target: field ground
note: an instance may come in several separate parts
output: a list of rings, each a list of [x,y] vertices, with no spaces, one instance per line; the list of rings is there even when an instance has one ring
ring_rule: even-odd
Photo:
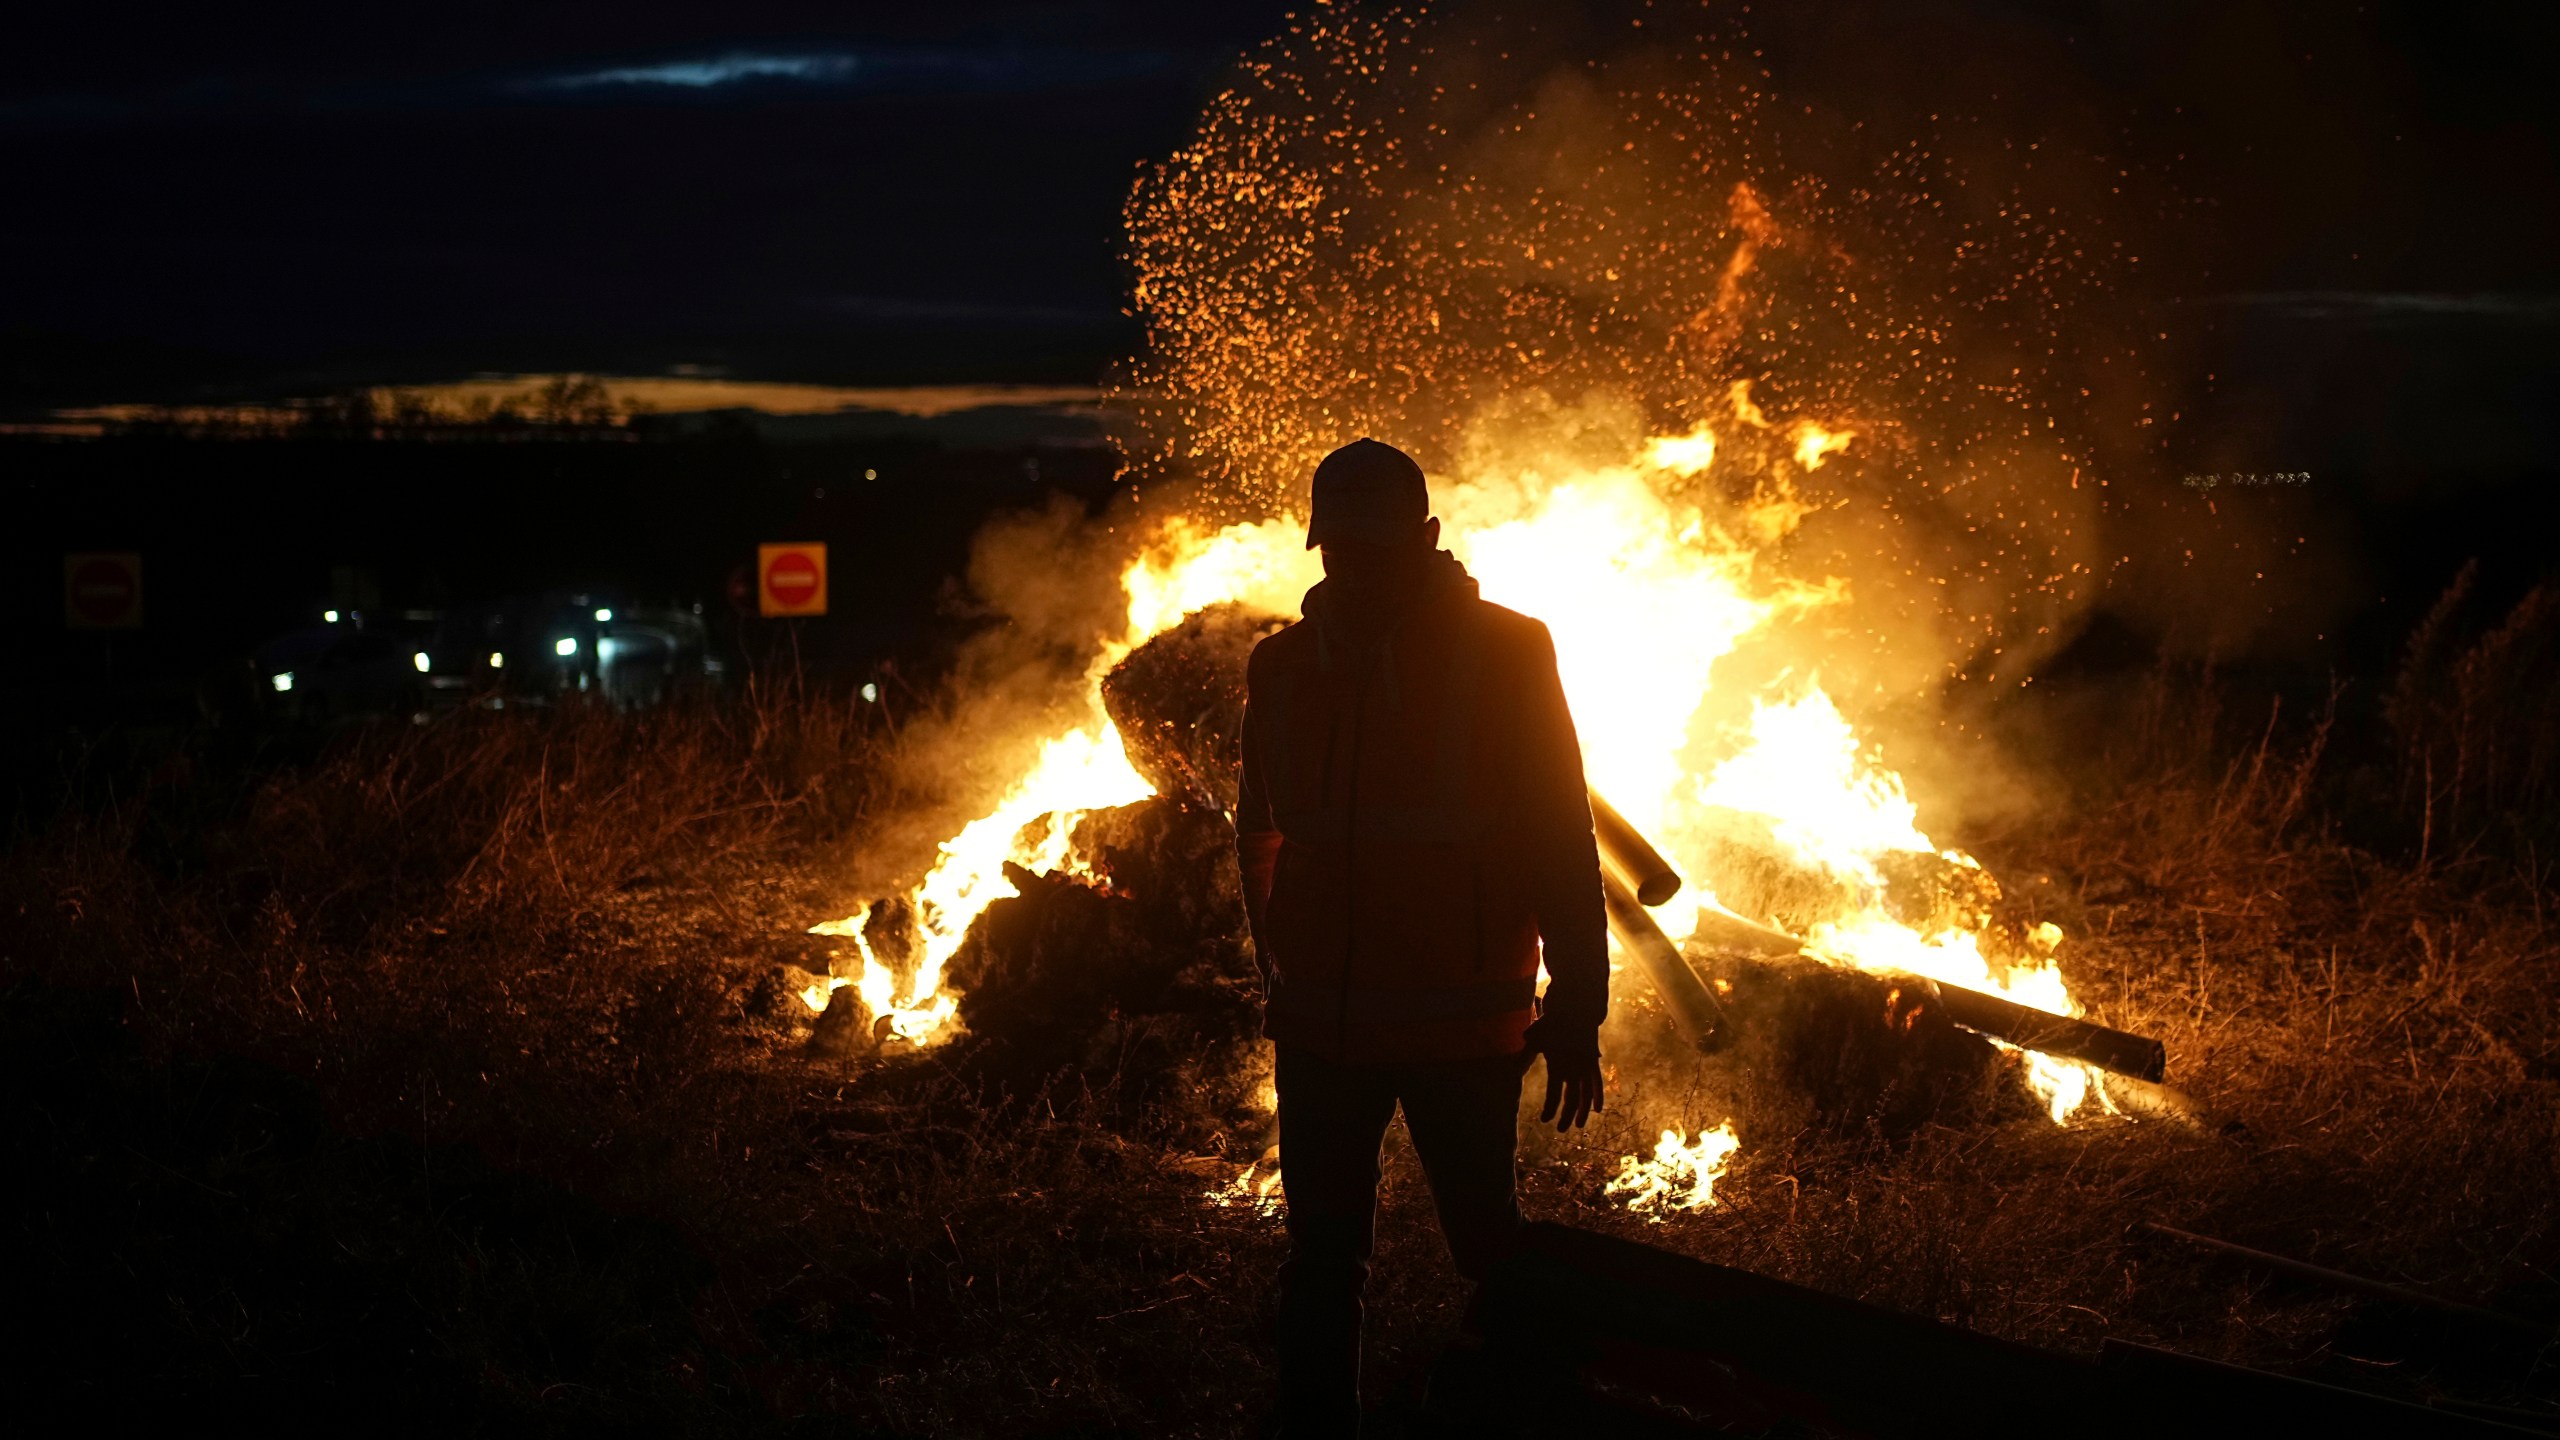
[[[933,1053],[887,1063],[816,1059],[758,983],[779,963],[813,963],[809,923],[850,909],[851,838],[918,806],[875,709],[753,697],[714,710],[486,716],[345,736],[311,762],[235,777],[171,763],[30,824],[0,863],[0,1057],[23,1339],[12,1349],[20,1407],[78,1417],[347,1415],[508,1430],[646,1426],[891,1435],[1223,1435],[1244,1432],[1263,1400],[1275,1221],[1203,1198],[1260,1139],[1238,1130],[1224,1156],[1164,1144],[1174,1125],[1118,1103],[1107,1077],[1063,1076],[1039,1094],[994,1094]],[[2162,1039],[2204,1125],[2110,1119],[1928,1128],[1906,1139],[1754,1131],[1712,1210],[1647,1224],[1600,1193],[1680,1076],[1648,1070],[1591,1132],[1524,1150],[1528,1210],[2067,1351],[2122,1336],[2418,1398],[2448,1396],[2560,1414],[2550,1361],[2474,1348],[2350,1296],[2296,1287],[2145,1234],[2156,1220],[2549,1321],[2560,1320],[2560,992],[2538,836],[2489,817],[2541,802],[2541,772],[2436,769],[2430,756],[2476,743],[2472,719],[2398,720],[2400,751],[2343,760],[2320,725],[2211,724],[2211,681],[2156,676],[2117,746],[2041,821],[1965,840],[2072,934],[2066,965],[2100,1018]],[[1399,1429],[1463,1309],[1409,1155],[1392,1155],[1372,1311],[1371,1401]],[[2392,776],[2420,769],[2414,821]],[[1717,1096],[1677,1097],[1710,1124]]]

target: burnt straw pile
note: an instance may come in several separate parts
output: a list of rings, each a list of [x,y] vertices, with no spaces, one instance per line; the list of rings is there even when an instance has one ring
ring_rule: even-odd
[[[1216,1148],[1223,1133],[1267,1128],[1269,1060],[1257,1043],[1259,987],[1233,854],[1232,807],[1244,704],[1244,666],[1253,645],[1280,623],[1229,604],[1206,608],[1126,657],[1101,688],[1132,765],[1158,794],[1135,804],[1085,811],[1074,819],[1065,866],[1043,874],[1008,860],[1002,872],[1017,894],[988,905],[950,959],[945,979],[958,998],[958,1036],[936,1050],[937,1071],[957,1072],[990,1093],[1075,1095],[1097,1114],[1162,1131],[1169,1142]],[[886,1015],[873,1015],[850,984],[865,951],[899,975],[915,970],[921,941],[909,900],[877,901],[860,920],[860,945],[828,948],[838,985],[808,1035],[814,1055],[892,1060],[915,1053]],[[783,1020],[807,1013],[797,997],[825,983],[818,975],[783,966],[754,1008]]]
[[[951,982],[961,992],[960,1017],[967,1028],[963,1064],[982,1074],[1018,1084],[1069,1069],[1125,1106],[1221,1118],[1244,1107],[1263,1076],[1254,1061],[1257,987],[1226,821],[1219,813],[1159,798],[1087,815],[1077,828],[1076,847],[1089,858],[1090,876],[1038,875],[1007,865],[1019,896],[996,902],[976,923],[951,965]]]
[[[1074,1082],[1118,1111],[1200,1138],[1256,1122],[1269,1063],[1255,1043],[1258,988],[1230,846],[1247,656],[1281,621],[1231,603],[1205,609],[1131,653],[1109,676],[1101,693],[1133,765],[1159,794],[1138,804],[1089,812],[1076,823],[1069,865],[1046,875],[1007,865],[1017,896],[995,902],[975,924],[949,966],[965,1034],[943,1054],[953,1069],[1017,1095]],[[1895,1137],[1932,1124],[1975,1124],[2038,1114],[2018,1052],[1988,1040],[1957,994],[1920,979],[1809,961],[1774,931],[1727,933],[1706,926],[1671,961],[1623,969],[1607,1045],[1619,1068],[1683,1075],[1788,1128]],[[1792,892],[1827,884],[1738,839],[1701,879],[1780,920],[1817,913],[1822,897]],[[1915,919],[1953,907],[1996,907],[1982,872],[1916,860],[1889,887]],[[813,1033],[812,1048],[834,1054],[901,1049],[893,1032],[866,1025],[850,991],[841,989]],[[903,901],[876,905],[862,927],[870,951],[895,967],[909,964],[916,933]],[[1703,995],[1684,1016],[1664,980]],[[1699,1013],[1711,1017],[1713,1035],[1700,1036]]]

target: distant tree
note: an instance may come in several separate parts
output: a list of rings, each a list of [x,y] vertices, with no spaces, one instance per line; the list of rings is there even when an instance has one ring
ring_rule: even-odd
[[[359,388],[318,397],[299,406],[301,429],[307,435],[330,438],[374,438],[380,417],[371,390]]]
[[[614,425],[622,418],[607,387],[592,376],[564,374],[552,377],[528,397],[526,409],[535,423],[558,426],[600,428]]]
[[[395,430],[413,432],[451,425],[459,418],[429,396],[419,391],[394,387],[379,392],[378,403],[388,426]]]

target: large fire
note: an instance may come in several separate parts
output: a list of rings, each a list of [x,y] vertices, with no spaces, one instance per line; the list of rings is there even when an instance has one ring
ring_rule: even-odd
[[[1657,915],[1673,940],[1691,937],[1710,908],[1791,924],[1814,961],[1925,976],[2063,1015],[2079,1012],[2058,966],[2059,930],[2002,931],[1983,905],[1893,906],[1896,874],[1989,877],[1920,827],[1918,806],[1858,723],[1862,704],[2017,679],[2098,573],[2091,518],[2103,502],[2090,446],[2047,405],[2123,356],[2066,329],[2073,302],[2131,256],[2028,200],[2021,176],[1960,175],[1927,138],[1847,142],[1840,184],[1791,169],[1732,34],[1648,8],[1618,29],[1566,26],[1591,50],[1559,57],[1554,7],[1414,7],[1389,14],[1319,3],[1242,64],[1183,149],[1140,181],[1126,211],[1148,353],[1132,375],[1133,466],[1194,487],[1188,515],[1155,514],[1124,574],[1125,626],[1097,640],[1081,710],[992,809],[952,838],[910,899],[923,939],[911,966],[884,965],[852,919],[818,927],[854,944],[857,995],[882,1028],[927,1045],[951,1033],[957,1005],[943,970],[978,913],[1013,890],[1002,867],[1061,868],[1076,814],[1145,795],[1099,702],[1100,678],[1133,647],[1221,600],[1289,616],[1318,574],[1296,509],[1315,458],[1365,432],[1423,458],[1449,544],[1493,599],[1550,627],[1593,784],[1691,880]],[[1628,1156],[1618,1192],[1666,1209],[1706,1204],[1737,1143],[1727,1128],[1672,1132],[1653,1157]],[[1747,914],[1699,879],[1743,842],[1809,879],[1821,913]],[[2057,1124],[2106,1095],[2082,1064],[2026,1053],[2020,1063]]]
[[[1887,911],[1879,862],[1896,853],[1936,855],[1965,868],[1977,863],[1925,835],[1901,780],[1874,756],[1816,679],[1781,677],[1738,733],[1700,733],[1698,720],[1715,688],[1717,662],[1777,614],[1845,601],[1848,581],[1812,586],[1764,576],[1751,545],[1764,516],[1702,505],[1686,483],[1711,464],[1716,438],[1704,430],[1656,440],[1619,467],[1459,478],[1441,501],[1453,547],[1491,598],[1550,626],[1592,782],[1691,875],[1736,813],[1757,817],[1801,866],[1833,878],[1853,900],[1807,937],[1817,958],[1989,991],[2056,1014],[2079,1013],[2054,959],[2061,932],[2042,926],[2029,956],[1994,962],[1981,927],[1916,930]],[[1073,867],[1066,840],[1080,812],[1131,803],[1152,793],[1128,762],[1100,701],[1100,678],[1133,648],[1209,605],[1237,600],[1285,615],[1320,573],[1296,516],[1215,528],[1175,520],[1124,572],[1128,627],[1097,651],[1084,718],[1050,739],[997,805],[942,845],[938,861],[910,897],[923,941],[912,973],[898,977],[873,954],[856,916],[815,928],[854,941],[862,972],[850,981],[866,1008],[906,1039],[929,1044],[948,1034],[958,1001],[941,979],[970,924],[993,901],[1017,893],[1001,872],[1006,861],[1040,873]],[[1705,1204],[1732,1145],[1730,1129],[1670,1139],[1651,1161],[1627,1156],[1618,1192],[1677,1209]],[[2086,1066],[2029,1053],[2027,1077],[2057,1123],[2070,1119],[2098,1087]],[[1788,464],[1815,464],[1855,442],[1852,432],[1787,430],[1766,437]],[[1688,935],[1717,896],[1694,884],[1659,913],[1674,938]]]

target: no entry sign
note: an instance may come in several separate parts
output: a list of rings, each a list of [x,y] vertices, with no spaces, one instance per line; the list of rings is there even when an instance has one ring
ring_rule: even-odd
[[[811,616],[827,614],[826,549],[825,543],[763,543],[758,550],[758,609],[763,616]]]
[[[91,552],[67,554],[64,559],[66,625],[76,629],[138,628],[142,622],[141,564],[139,555],[131,552]]]

